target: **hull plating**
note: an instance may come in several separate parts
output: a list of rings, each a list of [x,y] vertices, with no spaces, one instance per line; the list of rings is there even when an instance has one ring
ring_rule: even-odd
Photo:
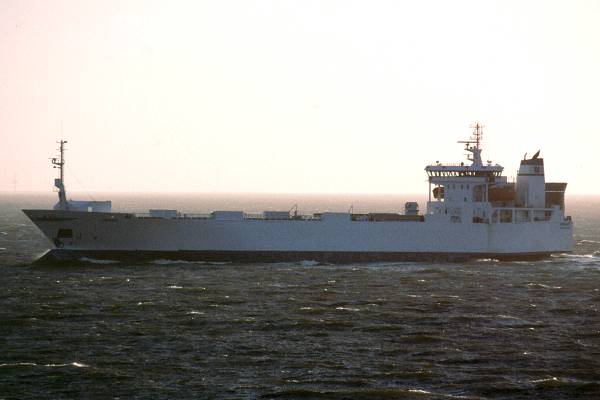
[[[455,223],[444,221],[377,222],[342,220],[326,221],[260,220],[223,221],[212,219],[159,218],[137,218],[131,214],[82,212],[43,210],[26,210],[25,212],[55,246],[45,259],[74,260],[83,257],[115,259],[133,261],[150,261],[163,258],[197,261],[271,262],[311,260],[334,263],[392,261],[457,261],[481,258],[510,259],[536,259],[552,254],[572,251],[572,225],[559,222],[514,223]]]

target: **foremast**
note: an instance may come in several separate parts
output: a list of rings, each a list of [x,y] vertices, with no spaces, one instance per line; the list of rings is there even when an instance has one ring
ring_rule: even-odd
[[[60,143],[59,152],[59,158],[50,158],[54,168],[59,168],[59,178],[55,178],[54,185],[58,190],[59,201],[54,207],[54,209],[61,210],[68,210],[69,206],[66,195],[66,189],[64,183],[64,169],[65,161],[64,154],[65,150],[65,145],[68,141],[62,140],[56,143]]]

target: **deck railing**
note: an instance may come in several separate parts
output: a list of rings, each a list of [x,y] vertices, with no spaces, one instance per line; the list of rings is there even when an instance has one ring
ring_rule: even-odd
[[[178,213],[176,217],[171,217],[159,215],[155,215],[150,213],[135,213],[129,214],[136,218],[147,219],[214,219],[214,215],[209,213]],[[289,218],[267,218],[261,213],[243,213],[243,220],[301,220],[305,221],[309,220],[312,221],[321,220],[321,216],[309,215],[290,215]]]
[[[492,208],[492,223],[517,223],[540,222],[546,222],[552,220],[553,214],[557,210],[554,208],[530,208],[508,207],[502,207],[498,208]]]

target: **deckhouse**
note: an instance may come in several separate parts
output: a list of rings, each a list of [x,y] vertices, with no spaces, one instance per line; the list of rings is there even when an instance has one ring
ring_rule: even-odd
[[[449,221],[455,223],[512,223],[556,220],[563,219],[565,183],[545,183],[543,159],[539,158],[539,151],[530,159],[522,159],[516,182],[508,182],[507,177],[502,175],[503,167],[488,160],[484,165],[481,155],[482,151],[481,145],[484,128],[478,123],[473,126],[473,133],[469,140],[458,142],[465,144],[465,151],[471,154],[467,157],[471,164],[444,164],[437,162],[425,168],[429,178],[429,197],[427,205],[427,216],[429,220]]]

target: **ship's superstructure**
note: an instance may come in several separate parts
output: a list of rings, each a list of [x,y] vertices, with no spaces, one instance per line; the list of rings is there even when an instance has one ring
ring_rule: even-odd
[[[430,191],[427,214],[431,216],[443,215],[442,220],[449,214],[451,222],[461,222],[465,219],[473,223],[513,223],[551,221],[571,221],[564,214],[564,194],[567,183],[545,183],[543,158],[539,158],[539,151],[530,159],[525,158],[521,161],[516,183],[509,183],[506,176],[502,176],[503,167],[489,161],[484,165],[481,156],[482,125],[476,124],[470,140],[458,142],[465,144],[465,150],[473,154],[468,158],[471,164],[450,165],[437,163],[426,167],[426,171],[429,177]]]
[[[331,262],[427,260],[458,260],[480,258],[515,259],[535,259],[572,250],[572,220],[564,214],[564,195],[566,183],[545,183],[543,159],[539,157],[539,151],[532,157],[522,159],[516,182],[508,182],[501,165],[482,161],[482,125],[476,124],[470,139],[461,142],[469,154],[469,164],[445,164],[437,162],[425,168],[429,181],[429,196],[426,212],[420,215],[417,202],[406,202],[403,214],[374,212],[365,214],[330,212],[302,216],[296,211],[266,211],[261,214],[248,214],[241,211],[215,211],[209,214],[183,214],[175,210],[151,210],[145,214],[111,212],[111,202],[90,202],[67,200],[64,179],[64,141],[60,142],[61,158],[51,160],[60,170],[60,178],[55,180],[60,200],[53,210],[23,210],[29,217],[55,245],[41,260],[76,260],[82,257],[102,257],[132,261],[162,258],[210,261],[276,261],[319,260]]]

